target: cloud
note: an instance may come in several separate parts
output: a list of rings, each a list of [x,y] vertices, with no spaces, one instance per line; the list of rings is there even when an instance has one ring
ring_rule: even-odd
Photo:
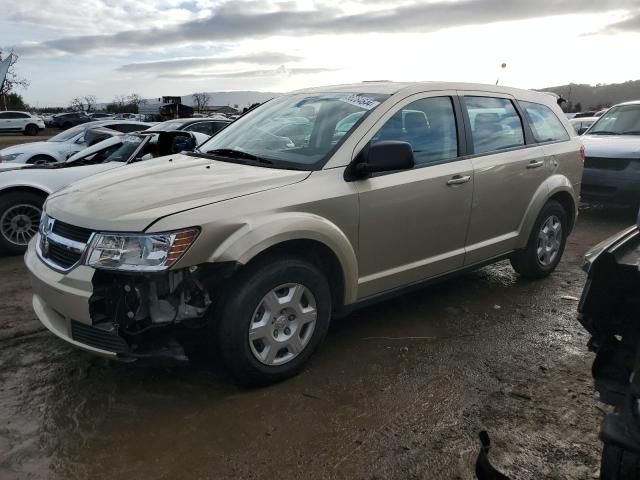
[[[42,42],[36,45],[14,46],[16,52],[26,55],[42,55],[54,51],[72,54],[86,54],[91,52],[145,50],[156,47],[177,46],[208,42],[225,42],[279,35],[289,36],[341,34],[427,32],[446,28],[503,21],[510,21],[578,13],[599,13],[637,6],[637,0],[548,0],[526,1],[486,0],[450,0],[416,1],[395,6],[376,5],[375,9],[368,8],[364,0],[360,3],[361,11],[356,14],[346,12],[325,4],[316,4],[315,10],[299,10],[290,2],[273,5],[265,2],[233,0],[213,8],[208,16],[168,26],[131,29],[109,34],[70,36]]]
[[[601,30],[601,32],[606,33],[617,33],[636,32],[640,32],[640,10],[636,10],[631,16],[629,16],[624,20],[608,25]]]
[[[229,72],[214,72],[192,73],[169,73],[158,75],[158,78],[187,79],[225,78],[240,78],[263,77],[278,77],[298,75],[323,73],[337,70],[330,68],[322,68],[296,67],[288,68],[282,65],[276,69],[254,70],[249,70]]]
[[[262,52],[243,55],[229,56],[177,58],[177,59],[148,62],[143,62],[126,64],[117,68],[118,71],[129,72],[165,72],[169,70],[200,69],[211,67],[241,63],[246,63],[258,65],[279,65],[283,63],[299,61],[301,58],[297,56],[282,53],[270,52]]]

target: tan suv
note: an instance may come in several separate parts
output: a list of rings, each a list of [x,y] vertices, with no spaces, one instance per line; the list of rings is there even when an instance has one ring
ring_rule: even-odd
[[[556,268],[575,220],[582,171],[581,144],[551,95],[502,87],[456,83],[397,83],[379,82],[308,89],[277,97],[237,120],[192,153],[173,155],[114,170],[79,182],[48,197],[38,236],[31,242],[26,258],[34,289],[33,306],[43,325],[68,342],[96,354],[125,359],[155,354],[164,341],[187,344],[193,336],[206,337],[235,376],[242,382],[270,382],[296,374],[326,335],[331,318],[361,305],[458,272],[509,257],[519,275],[542,278]]]

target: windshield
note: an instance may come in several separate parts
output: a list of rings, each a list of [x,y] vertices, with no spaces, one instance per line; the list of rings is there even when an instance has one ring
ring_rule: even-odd
[[[83,124],[68,129],[54,136],[46,141],[53,142],[66,142],[71,140],[75,138],[79,134],[83,132],[88,128],[88,124]],[[92,126],[96,126],[93,123]]]
[[[134,152],[138,149],[145,139],[146,137],[139,136],[133,135],[128,135],[123,138],[122,144],[106,158],[105,162],[117,161],[118,162],[127,162]]]
[[[286,95],[272,100],[253,110],[228,126],[198,148],[200,153],[208,153],[221,157],[232,157],[234,162],[242,159],[284,168],[311,170],[322,168],[341,140],[346,138],[366,115],[388,97],[389,95],[357,93],[343,93],[319,94],[298,94]]]
[[[586,133],[589,135],[640,135],[640,103],[633,105],[624,105],[612,108],[605,113],[600,118]]]
[[[187,121],[166,121],[153,126],[148,129],[156,131],[166,131],[181,130],[184,125]]]

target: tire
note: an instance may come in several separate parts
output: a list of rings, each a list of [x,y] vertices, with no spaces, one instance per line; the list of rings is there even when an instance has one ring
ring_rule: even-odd
[[[5,254],[14,255],[18,255],[26,252],[28,241],[37,233],[41,212],[45,197],[31,192],[15,192],[0,196],[0,251]]]
[[[332,308],[330,287],[324,275],[312,264],[300,259],[282,257],[278,259],[265,259],[249,265],[231,281],[214,315],[211,340],[217,348],[223,362],[238,383],[247,386],[264,385],[284,380],[297,374],[325,337],[329,326]],[[249,329],[254,325],[254,340],[250,341]],[[296,292],[300,300],[291,300],[292,308],[285,300],[289,298],[296,298]],[[268,294],[282,297],[274,300]],[[264,322],[254,322],[260,316]],[[292,345],[283,345],[290,340]],[[274,310],[267,307],[274,304]]]
[[[54,158],[47,155],[37,155],[31,158],[25,163],[29,164],[38,165],[42,165],[50,163],[56,163],[56,160]]]
[[[25,128],[24,133],[25,135],[30,136],[37,136],[39,132],[39,129],[37,125],[33,124],[28,124]]]
[[[538,216],[531,232],[526,248],[518,252],[511,257],[511,265],[521,277],[533,279],[546,277],[554,271],[561,259],[566,243],[568,228],[567,213],[559,202],[550,199],[543,207]],[[545,229],[552,236],[541,239],[546,234],[541,230]],[[553,230],[558,223],[560,227],[559,239],[557,231]],[[540,242],[542,242],[542,254],[539,253]],[[556,252],[552,256],[551,252]]]
[[[611,444],[605,443],[603,447],[600,472],[600,480],[619,480],[636,479],[640,478],[640,456],[636,453],[625,450],[615,445]]]

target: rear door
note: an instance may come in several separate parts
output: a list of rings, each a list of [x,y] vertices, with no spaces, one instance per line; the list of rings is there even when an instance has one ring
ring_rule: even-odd
[[[0,131],[11,131],[13,122],[12,124],[11,112],[0,112]]]
[[[471,158],[474,172],[474,185],[473,204],[466,247],[465,265],[472,265],[508,252],[516,247],[521,225],[530,202],[549,174],[546,164],[544,150],[532,139],[531,132],[515,99],[509,95],[481,92],[459,92],[462,96],[463,111],[468,132],[467,147],[472,154]]]
[[[442,274],[460,268],[464,260],[464,247],[471,206],[473,187],[473,168],[470,160],[462,158],[464,148],[460,107],[454,92],[443,91],[414,95],[401,101],[381,118],[377,125],[365,136],[356,149],[356,154],[369,143],[388,140],[404,141],[412,145],[417,165],[411,170],[378,174],[367,179],[355,181],[354,185],[359,193],[360,214],[359,241],[359,294],[361,298]]]

